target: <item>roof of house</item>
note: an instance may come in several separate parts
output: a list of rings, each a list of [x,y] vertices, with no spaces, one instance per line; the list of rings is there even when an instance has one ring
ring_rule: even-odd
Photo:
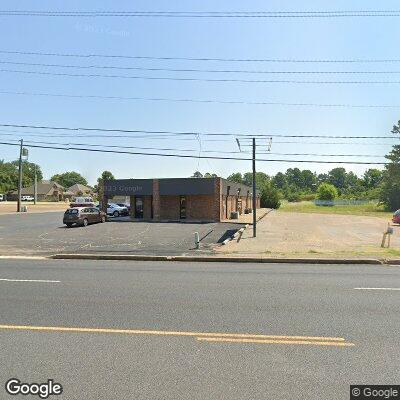
[[[63,190],[63,186],[62,186],[56,182],[47,180],[41,180],[43,181],[37,183],[37,194],[40,195],[48,195],[51,190],[54,189]],[[32,186],[22,188],[21,194],[24,195],[33,195],[34,193],[34,185],[30,185]],[[18,191],[11,192],[15,194],[18,193],[16,192]]]
[[[82,192],[92,192],[93,190],[91,187],[80,184],[75,184],[71,186],[67,189],[70,192],[75,192],[73,193]]]

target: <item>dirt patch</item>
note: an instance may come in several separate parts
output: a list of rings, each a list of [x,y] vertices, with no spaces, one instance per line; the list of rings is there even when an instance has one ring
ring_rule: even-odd
[[[35,213],[48,212],[61,211],[65,210],[69,207],[69,203],[61,202],[38,202],[36,205],[31,202],[22,202],[22,205],[27,206],[29,213]],[[0,215],[16,213],[17,207],[17,202],[8,201],[6,202],[0,202]]]
[[[217,251],[228,254],[234,254],[276,256],[306,256],[310,257],[329,256],[349,256],[353,257],[371,255],[400,255],[400,251],[396,254],[396,249],[400,249],[400,227],[394,226],[394,231],[391,242],[391,249],[387,250],[380,247],[383,231],[387,228],[388,218],[341,215],[290,213],[271,212],[257,224],[257,238],[252,238],[252,231],[249,227],[244,233],[240,241],[231,243],[227,246],[222,247]]]

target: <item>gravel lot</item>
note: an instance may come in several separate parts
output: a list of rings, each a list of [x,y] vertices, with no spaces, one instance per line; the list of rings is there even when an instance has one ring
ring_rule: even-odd
[[[112,219],[108,222],[103,224],[94,224],[87,227],[66,228],[62,223],[62,213],[57,212],[50,213],[20,214],[0,215],[0,255],[44,255],[65,252],[99,252],[156,255],[176,255],[196,253],[210,253],[218,242],[222,241],[230,234],[242,226],[238,224],[222,223],[167,223],[131,222],[126,218]],[[194,232],[199,232],[201,240],[201,250],[194,250]]]
[[[387,255],[400,249],[400,227],[394,225],[394,233],[391,239],[391,249],[387,250],[380,247],[383,231],[386,230],[389,219],[369,216],[326,214],[286,213],[273,211],[260,221],[257,228],[257,238],[253,239],[251,226],[247,229],[238,243],[234,242],[217,250],[224,253],[251,255],[262,255],[270,257],[277,256],[287,256],[291,257],[302,256],[313,257],[343,255],[353,256],[351,257],[374,255]]]

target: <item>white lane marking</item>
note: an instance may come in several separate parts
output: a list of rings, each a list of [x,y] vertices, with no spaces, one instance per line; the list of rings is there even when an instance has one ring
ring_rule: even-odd
[[[0,260],[4,259],[7,260],[49,260],[49,258],[42,256],[17,256],[19,255],[8,256],[0,255]]]
[[[27,279],[14,279],[0,278],[0,281],[11,282],[24,282],[43,283],[61,283],[61,281],[57,280],[45,280]]]
[[[396,291],[400,291],[400,288],[354,288],[354,290],[379,290]]]

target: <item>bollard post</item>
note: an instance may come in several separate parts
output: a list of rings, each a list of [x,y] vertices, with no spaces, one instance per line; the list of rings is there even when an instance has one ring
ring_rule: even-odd
[[[195,248],[198,249],[200,248],[200,244],[199,233],[197,232],[195,232]]]

